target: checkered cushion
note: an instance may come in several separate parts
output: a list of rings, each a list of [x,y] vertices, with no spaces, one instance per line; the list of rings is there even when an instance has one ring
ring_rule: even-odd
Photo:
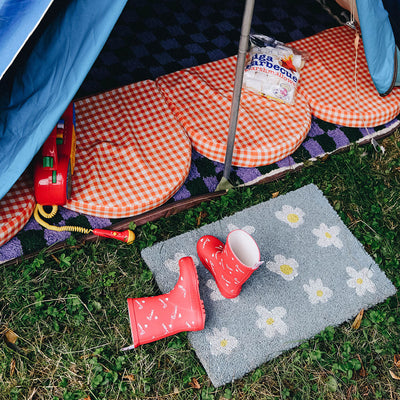
[[[12,238],[15,234],[19,232],[28,221],[32,214],[35,206],[35,200],[32,180],[28,174],[23,174],[17,181],[5,196],[0,201],[0,246],[2,245]]]
[[[167,201],[183,184],[189,172],[191,159],[191,149],[190,142],[185,133],[174,118],[153,81],[143,81],[78,101],[76,105],[76,123],[77,139],[76,162],[72,185],[72,196],[65,207],[79,212],[100,217],[117,218],[137,215],[157,207]]]
[[[183,70],[158,78],[156,81],[170,107],[179,121],[186,130],[195,150],[212,160],[224,163],[235,72],[236,56]],[[311,116],[309,107],[305,99],[300,94],[294,106],[282,104],[250,92],[242,90],[241,105],[238,121],[232,164],[236,166],[251,167],[271,164],[284,158],[295,151],[307,134],[311,123]]]
[[[293,42],[292,46],[298,49],[308,51],[310,59],[302,70],[299,92],[309,101],[313,115],[325,121],[349,127],[373,127],[389,122],[400,113],[400,87],[395,88],[388,96],[381,97],[376,90],[369,73],[361,39],[359,43],[356,58],[355,43],[355,31],[346,26],[329,29],[310,37]]]

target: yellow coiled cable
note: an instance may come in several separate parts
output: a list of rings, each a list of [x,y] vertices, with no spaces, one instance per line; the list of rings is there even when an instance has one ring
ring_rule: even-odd
[[[42,205],[37,204],[34,211],[34,217],[37,222],[42,226],[47,229],[60,232],[62,231],[79,232],[85,234],[89,234],[93,230],[85,228],[76,226],[57,226],[51,225],[41,219],[40,215],[46,218],[50,218],[54,217],[57,212],[58,207],[53,205],[50,213],[47,213],[44,209]]]

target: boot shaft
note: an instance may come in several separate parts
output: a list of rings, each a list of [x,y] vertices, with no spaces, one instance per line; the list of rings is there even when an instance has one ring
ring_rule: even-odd
[[[212,274],[222,295],[227,298],[233,298],[239,295],[242,286],[255,270],[261,265],[259,248],[253,238],[246,232],[242,230],[234,230],[229,234],[225,245],[220,240],[213,236],[209,235],[204,236],[197,242],[197,251],[200,259],[203,264]]]
[[[134,347],[167,337],[183,331],[194,331],[204,329],[205,317],[204,306],[199,294],[197,271],[192,259],[188,257],[180,259],[180,274],[177,282],[174,288],[168,293],[152,297],[132,298],[127,299],[132,336]]]
[[[250,234],[242,230],[237,229],[233,231],[228,235],[226,244],[223,251],[225,261],[227,265],[233,262],[237,268],[242,270],[243,274],[247,270],[253,272],[263,262],[260,262],[260,252],[257,244]]]

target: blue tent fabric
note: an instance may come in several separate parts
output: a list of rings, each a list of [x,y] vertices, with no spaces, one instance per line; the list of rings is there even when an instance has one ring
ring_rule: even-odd
[[[396,48],[394,35],[387,11],[384,7],[382,1],[372,0],[356,0],[357,9],[368,67],[375,86],[379,94],[384,95],[391,91],[396,79],[395,72],[397,71],[396,58]]]
[[[57,14],[41,35],[27,58],[12,74],[12,81],[1,82],[0,99],[0,199],[4,196],[30,163],[73,98],[102,48],[125,5],[127,0],[99,0],[95,2],[84,0],[75,0],[68,3],[63,11]]]
[[[1,79],[24,45],[34,31],[53,2],[53,0],[5,0],[0,2],[0,79]]]

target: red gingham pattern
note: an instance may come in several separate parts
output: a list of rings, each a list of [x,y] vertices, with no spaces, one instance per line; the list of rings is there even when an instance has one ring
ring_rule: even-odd
[[[357,53],[357,91],[355,81],[355,62],[356,58],[355,41],[356,31],[344,26],[329,29],[310,37],[291,43],[296,49],[308,51],[310,58],[302,70],[299,91],[307,100],[311,107],[312,114],[325,121],[344,126],[355,127],[374,127],[389,122],[400,113],[400,87],[394,88],[390,94],[384,97],[379,95],[374,85],[367,66],[362,40],[359,41]]]
[[[183,184],[189,172],[191,159],[191,147],[189,139],[170,111],[153,81],[143,81],[76,102],[76,163],[72,183],[72,196],[65,207],[79,212],[100,217],[117,218],[132,216],[151,210],[166,202]]]
[[[32,179],[27,174],[23,174],[4,197],[0,201],[0,247],[4,244],[19,232],[28,221],[33,213],[35,205],[35,200]]]
[[[156,82],[171,109],[188,134],[195,150],[212,160],[224,163],[225,157],[236,62],[236,56],[183,70],[158,78]],[[251,167],[271,164],[284,158],[295,151],[304,139],[310,129],[311,121],[310,107],[302,95],[297,96],[296,104],[292,106],[276,102],[251,92],[243,90],[235,140],[235,144],[232,161],[234,166]]]

